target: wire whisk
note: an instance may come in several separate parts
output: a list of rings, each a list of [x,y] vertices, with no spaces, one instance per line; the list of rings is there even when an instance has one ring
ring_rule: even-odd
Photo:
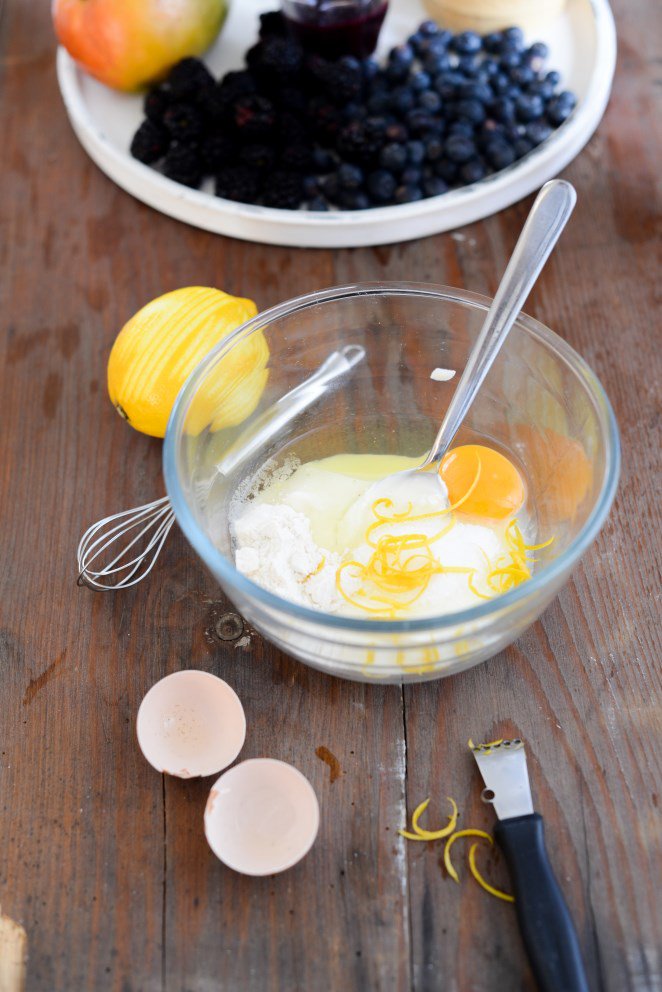
[[[77,548],[78,585],[102,591],[123,589],[137,584],[150,573],[163,547],[175,519],[169,496],[106,517],[87,528]],[[366,351],[361,345],[348,345],[330,354],[317,371],[263,412],[226,452],[215,468],[216,476],[227,476],[244,460],[254,454],[285,425],[324,394],[332,382],[362,361]],[[194,483],[197,498],[203,501],[208,494],[213,482],[212,478]]]
[[[139,507],[126,510],[106,517],[92,525],[82,537],[77,550],[78,571],[78,585],[85,585],[98,590],[110,590],[127,588],[140,582],[151,571],[173,525],[175,517],[167,496]],[[128,543],[122,543],[119,550],[111,560],[106,560],[117,548],[123,538],[139,527],[141,528]],[[133,548],[137,553],[129,561],[124,560]]]

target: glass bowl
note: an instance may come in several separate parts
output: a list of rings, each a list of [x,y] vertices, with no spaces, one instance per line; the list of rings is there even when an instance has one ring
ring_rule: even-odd
[[[283,651],[329,674],[357,680],[387,682],[422,681],[456,673],[490,657],[517,638],[548,605],[597,534],[614,499],[620,464],[618,431],[611,406],[597,377],[573,349],[544,325],[521,313],[468,415],[455,443],[481,442],[499,449],[516,463],[526,478],[528,511],[540,540],[553,536],[553,544],[539,554],[533,577],[509,592],[460,612],[400,621],[343,617],[296,605],[260,587],[235,569],[229,522],[233,499],[269,458],[277,464],[290,453],[305,461],[341,452],[384,453],[421,456],[429,449],[456,382],[433,381],[429,375],[437,366],[462,371],[491,301],[483,296],[447,287],[405,283],[342,286],[300,297],[263,312],[220,343],[193,372],[179,394],[169,422],[164,445],[164,478],[175,515],[186,537],[242,615]],[[319,388],[303,385],[339,348],[360,358],[355,366]]]

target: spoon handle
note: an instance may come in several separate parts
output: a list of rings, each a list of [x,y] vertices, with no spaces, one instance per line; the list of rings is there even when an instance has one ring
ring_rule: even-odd
[[[487,315],[482,329],[459,381],[432,448],[422,467],[438,462],[446,452],[459,428],[547,259],[569,219],[576,201],[576,192],[571,184],[563,180],[551,180],[542,187],[533,205]]]

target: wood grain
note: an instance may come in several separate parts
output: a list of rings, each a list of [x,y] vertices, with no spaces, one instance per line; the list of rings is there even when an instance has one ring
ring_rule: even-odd
[[[527,739],[536,805],[545,815],[550,853],[576,918],[593,990],[659,992],[662,986],[660,952],[660,609],[658,223],[659,106],[652,21],[656,6],[646,0],[617,0],[620,53],[614,96],[599,131],[566,174],[580,192],[575,216],[526,309],[565,336],[589,361],[607,388],[621,426],[624,461],[619,496],[603,532],[543,619],[506,652],[462,676],[405,690],[344,683],[306,669],[277,652],[250,630],[247,640],[219,640],[214,625],[229,606],[176,532],[154,574],[138,588],[106,597],[76,588],[74,552],[81,530],[100,515],[161,495],[160,445],[129,431],[105,399],[105,358],[118,327],[144,302],[169,289],[196,282],[255,297],[261,308],[305,291],[354,280],[411,279],[493,292],[528,208],[527,201],[452,234],[384,248],[307,252],[245,244],[191,229],[142,206],[109,182],[86,157],[69,128],[54,79],[54,46],[47,6],[12,1],[0,21],[0,131],[3,135],[0,264],[3,308],[0,457],[0,658],[3,686],[0,727],[0,903],[29,933],[29,992],[100,989],[116,992],[390,990],[485,992],[533,989],[510,906],[491,901],[471,880],[458,844],[459,887],[442,873],[438,846],[406,845],[395,833],[419,800],[431,794],[430,823],[446,816],[445,795],[459,800],[463,825],[491,826],[465,739],[518,733]],[[190,665],[220,674],[237,690],[247,709],[249,733],[243,756],[270,755],[294,762],[313,782],[323,810],[320,836],[310,855],[294,870],[271,879],[248,880],[225,869],[205,846],[201,818],[209,782],[181,782],[157,777],[137,752],[133,727],[140,697],[160,676]],[[505,888],[509,882],[497,854],[480,854],[484,872]],[[319,747],[336,756],[340,773],[333,782]]]

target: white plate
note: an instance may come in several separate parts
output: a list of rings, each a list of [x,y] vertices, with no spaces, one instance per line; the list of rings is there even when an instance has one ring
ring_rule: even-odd
[[[550,47],[549,66],[562,72],[562,86],[577,93],[578,105],[571,118],[545,142],[518,163],[474,185],[414,203],[359,211],[289,211],[237,203],[216,197],[210,192],[193,190],[172,181],[132,158],[128,151],[132,137],[142,118],[142,97],[112,91],[82,71],[61,47],[58,52],[57,72],[60,89],[74,131],[91,158],[117,184],[143,202],[172,217],[213,232],[262,243],[306,247],[354,247],[399,242],[443,232],[489,216],[529,194],[558,173],[578,154],[595,130],[607,105],[615,66],[616,38],[614,22],[607,0],[569,0],[564,13],[540,36],[529,40],[544,40]],[[275,8],[274,0],[238,0],[232,5],[228,20],[214,48],[205,57],[215,75],[243,66],[243,54],[256,38],[259,12]],[[409,35],[426,16],[421,0],[392,0],[380,41],[380,54]]]

